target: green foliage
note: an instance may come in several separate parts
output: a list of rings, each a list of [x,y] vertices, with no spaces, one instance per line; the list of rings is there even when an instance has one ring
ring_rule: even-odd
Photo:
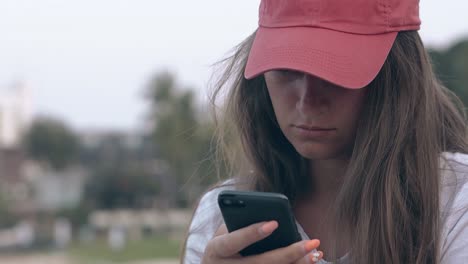
[[[105,240],[100,240],[92,243],[80,245],[81,244],[76,244],[69,250],[69,254],[80,263],[100,263],[108,261],[115,262],[123,262],[143,260],[151,260],[160,259],[177,258],[180,250],[181,242],[172,240],[165,237],[154,237],[136,241],[130,241],[122,251],[115,252],[110,249]]]
[[[93,203],[95,208],[104,209],[127,208],[143,208],[152,206],[152,198],[156,196],[159,192],[159,186],[157,177],[140,168],[133,166],[122,164],[115,164],[114,168],[102,168],[97,170],[91,177],[93,180],[89,182],[85,188],[85,199]]]
[[[435,70],[440,80],[462,100],[465,106],[468,106],[468,40],[463,40],[456,43],[446,50],[440,50],[430,49],[429,53],[433,62]]]
[[[19,217],[11,213],[10,210],[11,204],[9,204],[6,200],[4,196],[4,194],[0,193],[0,229],[5,228],[10,228],[17,224],[19,220]]]
[[[173,75],[167,72],[156,74],[149,84],[146,91],[146,98],[149,102],[150,106],[150,121],[152,125],[151,134],[154,148],[159,156],[163,159],[167,161],[170,168],[170,173],[174,176],[170,179],[176,183],[172,186],[178,186],[176,190],[172,190],[170,194],[175,195],[179,205],[185,205],[190,198],[188,187],[194,191],[194,196],[199,195],[197,188],[202,189],[201,185],[206,185],[214,181],[205,179],[213,179],[214,172],[213,167],[213,161],[211,157],[211,139],[213,134],[214,128],[212,123],[203,123],[204,116],[201,116],[200,111],[195,102],[194,89],[183,88],[178,85]],[[186,184],[190,179],[190,185]],[[181,192],[182,188],[185,192]]]
[[[114,167],[118,164],[123,164],[126,162],[133,161],[137,158],[134,150],[128,148],[125,144],[125,138],[122,133],[113,132],[102,136],[97,143],[90,146],[84,144],[81,148],[80,153],[80,161],[88,167],[94,170],[98,170],[104,168]]]
[[[28,155],[36,160],[45,161],[55,169],[62,169],[76,160],[79,149],[79,141],[76,135],[61,121],[50,118],[40,118],[35,120],[26,134],[24,140],[25,147]]]
[[[54,214],[58,217],[63,217],[69,220],[74,227],[78,227],[84,225],[88,223],[88,217],[91,212],[93,209],[90,205],[82,201],[80,204],[73,208],[70,208],[62,209]]]

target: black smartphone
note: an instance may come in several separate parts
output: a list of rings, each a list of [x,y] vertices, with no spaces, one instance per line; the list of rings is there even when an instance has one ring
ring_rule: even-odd
[[[255,223],[266,221],[276,220],[280,226],[270,235],[264,239],[249,246],[240,251],[240,254],[244,256],[259,254],[271,250],[288,246],[302,239],[298,231],[288,198],[284,195],[277,193],[223,190],[218,194],[218,203],[222,213],[223,218],[229,232],[248,226]]]

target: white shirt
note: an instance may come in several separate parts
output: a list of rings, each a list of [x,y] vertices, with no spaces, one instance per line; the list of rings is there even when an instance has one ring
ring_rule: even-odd
[[[457,264],[468,263],[468,155],[457,153],[444,153],[441,165],[441,191],[440,196],[442,229],[440,245],[441,247],[441,264]],[[205,248],[209,240],[213,238],[214,234],[217,230],[224,222],[219,208],[217,204],[217,197],[220,191],[227,189],[232,189],[235,187],[220,187],[206,193],[202,198],[196,210],[191,224],[189,230],[188,240],[187,240],[184,264],[196,264],[201,263]],[[303,240],[308,240],[309,238],[299,223],[296,222],[300,234]],[[318,263],[322,264],[331,263],[322,259]],[[341,259],[346,261],[346,255]]]

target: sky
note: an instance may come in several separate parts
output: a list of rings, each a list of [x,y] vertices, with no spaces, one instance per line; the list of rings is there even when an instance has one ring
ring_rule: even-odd
[[[17,81],[25,81],[33,93],[33,110],[36,115],[49,115],[62,119],[77,130],[100,129],[135,130],[142,126],[147,108],[143,95],[145,85],[150,77],[159,71],[168,70],[177,75],[180,85],[195,88],[200,101],[206,98],[213,63],[222,58],[236,45],[257,28],[259,0],[222,1],[218,0],[74,0],[0,0],[0,89],[6,89]],[[445,48],[458,39],[468,36],[468,24],[465,20],[468,0],[420,0],[420,13],[422,24],[420,33],[426,46]]]

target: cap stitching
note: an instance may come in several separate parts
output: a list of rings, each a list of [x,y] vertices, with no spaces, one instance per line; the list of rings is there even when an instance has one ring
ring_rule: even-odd
[[[387,27],[391,28],[390,17],[391,12],[392,8],[391,2],[387,0],[387,4],[389,5],[385,6],[388,8],[387,11],[388,9],[387,14]]]
[[[307,49],[306,52],[310,55],[301,56],[300,58],[294,57],[296,63],[302,61],[303,64],[319,64],[322,69],[336,74],[339,72],[341,76],[356,72],[350,67],[351,63],[349,57],[336,55],[330,53],[315,49]],[[283,48],[277,47],[279,48],[270,48],[271,53],[270,54],[274,53],[276,58],[279,56],[289,58],[291,58],[290,54],[298,54],[292,50],[295,50],[290,48],[289,49]],[[273,60],[273,56],[265,56],[262,61],[268,63]],[[337,61],[339,57],[341,59],[339,64]],[[257,63],[253,63],[254,66]]]
[[[389,25],[390,28],[400,28],[400,30],[415,29],[419,28],[420,27],[420,23],[411,23],[413,24],[397,25]],[[417,27],[418,28],[413,28],[413,27]],[[395,31],[393,30],[392,30],[390,31]]]
[[[386,26],[386,32],[388,32],[390,31],[389,28],[390,27],[389,22],[389,10],[387,8],[386,0],[380,0],[378,3],[379,6],[383,11],[384,22]]]
[[[320,20],[320,15],[321,1],[319,0],[317,2],[317,6],[315,6],[314,10],[315,14],[314,15],[316,18],[315,24],[318,25],[320,24],[321,18]]]

